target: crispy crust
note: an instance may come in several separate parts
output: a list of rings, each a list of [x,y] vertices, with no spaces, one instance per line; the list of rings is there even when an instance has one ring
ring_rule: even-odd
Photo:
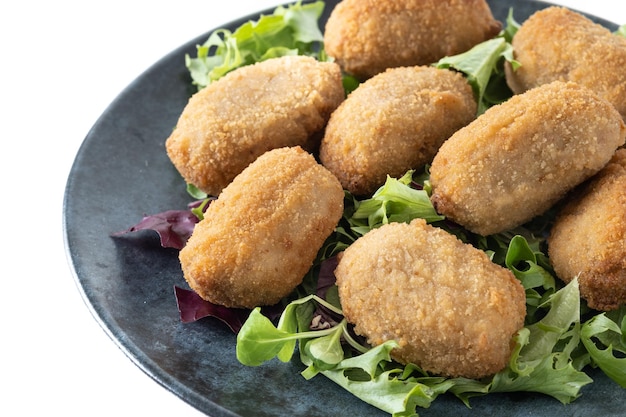
[[[510,271],[491,262],[484,252],[462,242],[452,235],[419,219],[409,223],[390,223],[370,232],[353,243],[341,256],[335,272],[343,311],[348,321],[355,324],[356,332],[367,337],[370,344],[377,345],[392,339],[398,341],[400,347],[392,350],[392,357],[402,363],[414,363],[433,374],[456,377],[479,378],[494,374],[505,367],[510,357],[513,336],[523,325],[526,312],[525,293],[521,284]]]
[[[431,162],[440,145],[457,130],[475,119],[476,104],[471,87],[460,73],[426,66],[392,68],[366,81],[353,91],[331,116],[320,146],[320,158],[323,164],[338,177],[344,188],[356,195],[366,195],[372,193],[385,182],[387,176],[400,177],[410,169],[417,169]]]
[[[325,49],[329,55],[335,58],[343,70],[362,79],[366,79],[391,67],[422,65],[429,65],[448,55],[452,55],[466,51],[475,45],[498,34],[501,28],[501,23],[495,20],[487,3],[483,0],[343,0],[333,10],[325,26],[324,39]]]
[[[578,275],[581,294],[591,308],[602,310],[614,310],[626,303],[626,149],[619,149],[608,165],[590,180],[576,189],[562,207],[554,224],[548,241],[549,255],[557,276],[567,283]]]
[[[505,67],[507,82],[515,93],[520,93],[534,87],[557,80],[577,82],[595,91],[614,105],[626,122],[626,45],[626,39],[612,34],[609,30],[578,13],[562,7],[550,7],[535,13],[524,22],[514,37],[512,43],[516,60],[522,65],[514,72],[509,64]]]
[[[492,107],[467,126],[459,130],[441,146],[431,165],[430,178],[433,191],[431,199],[438,212],[478,234],[487,235],[512,229],[543,213],[563,197],[571,189],[596,173],[606,165],[617,148],[625,143],[626,128],[619,114],[611,104],[586,88],[571,82],[567,83],[556,81],[514,96],[503,104]]]
[[[229,307],[251,308],[262,305],[273,305],[289,294],[301,282],[326,238],[331,234],[342,215],[344,193],[337,179],[309,154],[298,147],[274,149],[262,155],[233,180],[207,210],[203,220],[198,223],[186,245],[180,252],[179,256],[184,276],[192,289],[206,300]]]
[[[299,56],[286,56],[239,68],[201,90],[192,97],[180,116],[176,127],[166,142],[167,153],[172,162],[187,182],[212,195],[216,195],[247,166],[266,151],[286,146],[300,146],[311,151],[316,149],[321,139],[321,134],[332,112],[345,98],[339,66],[334,63],[317,61],[311,57]]]

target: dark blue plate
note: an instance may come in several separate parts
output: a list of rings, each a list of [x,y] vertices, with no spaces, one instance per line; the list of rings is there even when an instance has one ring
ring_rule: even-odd
[[[142,74],[117,97],[89,132],[77,155],[68,179],[64,203],[64,225],[66,245],[78,285],[95,318],[126,354],[148,375],[197,409],[213,417],[238,416],[388,416],[381,411],[362,402],[321,375],[307,382],[300,374],[303,368],[296,357],[291,363],[271,362],[257,368],[244,367],[235,358],[235,335],[219,321],[210,318],[189,324],[181,324],[174,295],[174,284],[186,288],[175,251],[162,249],[155,234],[144,232],[118,239],[111,238],[110,233],[126,229],[145,215],[172,209],[184,209],[189,199],[182,180],[166,156],[164,144],[193,90],[184,63],[184,53],[195,55],[195,45],[204,42],[209,33],[189,42],[166,56]],[[438,398],[430,409],[418,410],[422,417],[447,416],[623,416],[626,392],[599,372],[591,372],[595,382],[584,389],[582,398],[566,406],[549,397],[531,394],[496,394],[472,400],[472,409],[468,409],[457,399],[448,395]],[[534,11],[546,7],[547,3],[529,1],[489,1],[496,18],[504,21],[511,6],[517,21],[522,22]],[[232,30],[250,19],[259,19],[255,16],[247,16],[223,26]],[[322,24],[338,1],[328,0]],[[592,19],[614,30],[616,26],[600,19]]]

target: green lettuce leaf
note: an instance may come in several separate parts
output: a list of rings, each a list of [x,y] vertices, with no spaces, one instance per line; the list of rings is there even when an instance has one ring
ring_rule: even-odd
[[[525,238],[520,235],[516,235],[510,240],[505,259],[505,266],[512,271],[522,284],[526,292],[527,312],[527,322],[534,322],[534,318],[539,306],[543,303],[556,291],[556,283],[553,274],[547,269],[547,265],[542,266],[542,253],[532,249]]]
[[[564,352],[552,352],[532,360],[526,360],[517,352],[512,356],[511,366],[495,375],[489,387],[489,392],[515,392],[520,391],[541,393],[555,398],[564,404],[569,403],[579,397],[582,387],[593,382],[591,378],[585,373],[576,369],[573,360]],[[524,329],[518,337],[519,347],[523,349],[532,346],[528,329]],[[574,339],[573,346],[579,339]]]
[[[490,392],[519,391],[539,392],[551,396],[564,403],[569,403],[578,397],[583,386],[592,382],[591,378],[574,366],[576,357],[573,356],[580,341],[580,293],[577,279],[573,281],[552,295],[542,307],[550,307],[545,316],[538,322],[525,327],[518,335],[516,349],[513,354],[508,368],[494,377]]]
[[[626,24],[622,25],[621,25],[615,33],[617,35],[624,37],[626,37]]]
[[[277,329],[270,320],[261,313],[258,307],[252,310],[248,318],[237,335],[236,355],[238,360],[243,364],[249,366],[257,366],[279,355],[282,360],[288,360],[283,354],[283,350],[285,346],[291,346],[291,341],[294,340],[293,333]]]
[[[434,64],[438,68],[450,68],[462,72],[466,77],[473,90],[478,103],[477,114],[482,114],[487,108],[504,101],[511,97],[512,93],[506,82],[504,74],[504,60],[508,61],[515,70],[520,64],[513,59],[513,46],[509,43],[519,27],[518,23],[513,19],[512,8],[508,15],[506,28],[496,37],[478,44],[465,53],[444,57]]]
[[[607,313],[602,313],[593,317],[583,325],[582,332],[582,341],[590,355],[594,365],[598,367],[608,376],[622,387],[626,389],[626,306],[622,306],[621,309]]]
[[[496,392],[536,392],[551,396],[565,404],[579,398],[581,389],[593,381],[580,369],[579,360],[580,324],[579,320],[580,304],[578,282],[572,282],[554,294],[542,307],[550,309],[542,320],[519,331],[515,338],[515,346],[507,367],[488,380],[479,381],[457,378],[450,391],[469,406],[469,398]]]
[[[454,385],[454,380],[437,377],[417,377],[411,376],[418,368],[412,365],[405,367],[394,364],[390,356],[391,350],[399,345],[393,341],[388,341],[357,357],[346,359],[330,370],[323,371],[323,375],[365,402],[389,413],[394,417],[409,416],[416,416],[416,407],[428,408],[439,395],[444,393]],[[391,365],[390,369],[385,365]]]
[[[348,220],[353,231],[359,235],[363,235],[372,229],[391,222],[409,222],[416,218],[422,218],[429,222],[444,220],[443,216],[437,214],[429,198],[427,191],[411,187],[413,171],[409,171],[399,179],[395,179],[388,176],[384,185],[377,190],[371,198],[356,202],[355,210]]]
[[[292,358],[297,341],[313,340],[309,343],[303,343],[301,353],[305,358],[302,362],[316,368],[309,371],[313,376],[318,370],[332,368],[345,358],[341,342],[342,335],[345,340],[352,341],[348,334],[347,323],[345,319],[333,327],[320,330],[310,330],[313,303],[317,303],[338,315],[342,315],[342,311],[314,294],[290,302],[281,315],[277,325],[273,324],[270,319],[264,316],[258,307],[252,310],[248,318],[237,334],[236,355],[240,363],[249,366],[257,366],[276,357],[283,362],[287,362]],[[352,347],[364,353],[365,348],[356,344]]]
[[[502,101],[511,96],[510,91],[506,85],[501,67],[501,58],[505,58],[512,62],[512,46],[502,37],[498,37],[481,43],[464,53],[440,59],[436,65],[437,68],[452,68],[465,74],[474,92],[478,103],[477,114],[481,114],[489,107]],[[497,84],[498,88],[493,87]]]
[[[192,83],[200,89],[235,69],[271,58],[289,55],[308,55],[324,60],[323,45],[323,35],[319,29],[318,22],[325,6],[323,1],[304,4],[299,1],[286,7],[278,6],[271,15],[261,15],[258,21],[248,21],[232,32],[226,29],[219,29],[212,32],[203,44],[197,46],[197,54],[195,58],[185,55],[185,62],[192,79]]]

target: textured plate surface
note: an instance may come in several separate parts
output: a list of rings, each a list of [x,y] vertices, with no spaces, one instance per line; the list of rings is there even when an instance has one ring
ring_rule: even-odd
[[[355,398],[322,376],[306,381],[299,374],[303,367],[296,357],[289,365],[274,361],[257,368],[248,368],[239,364],[235,356],[235,336],[220,321],[208,319],[189,324],[180,323],[173,289],[174,284],[186,288],[175,251],[162,249],[155,234],[144,232],[113,240],[109,234],[128,228],[144,215],[172,209],[184,209],[189,199],[184,189],[184,183],[167,158],[164,143],[193,90],[184,63],[184,53],[195,55],[195,45],[204,42],[206,35],[188,42],[162,59],[142,74],[118,96],[89,132],[77,155],[67,183],[64,205],[64,224],[66,245],[78,284],[95,318],[118,345],[143,371],[191,405],[213,417],[238,416],[384,416],[388,415]],[[471,410],[451,395],[438,398],[430,409],[418,410],[422,417],[496,415],[519,416],[558,415],[614,416],[623,415],[626,392],[599,372],[592,372],[595,383],[584,388],[582,397],[567,407],[548,397],[532,394],[494,395],[473,399]],[[508,1],[489,1],[496,18],[504,22],[510,7],[514,8],[514,18],[521,23],[534,11],[548,5],[540,2],[518,2]],[[247,16],[223,26],[232,29],[257,16]],[[322,23],[338,1],[327,1]],[[616,26],[594,17],[598,22],[612,29]]]

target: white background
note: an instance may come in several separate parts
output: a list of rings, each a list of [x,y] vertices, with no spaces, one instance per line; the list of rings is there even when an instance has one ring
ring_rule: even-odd
[[[0,138],[2,197],[0,227],[2,269],[0,377],[0,416],[62,415],[67,416],[139,415],[188,417],[202,415],[155,382],[132,363],[98,325],[81,298],[66,259],[61,228],[63,191],[74,157],[83,139],[98,117],[118,94],[150,65],[186,41],[237,18],[279,4],[277,0],[132,1],[4,1],[0,7]],[[626,13],[621,0],[560,0],[555,2],[589,12],[620,24],[626,22]]]

